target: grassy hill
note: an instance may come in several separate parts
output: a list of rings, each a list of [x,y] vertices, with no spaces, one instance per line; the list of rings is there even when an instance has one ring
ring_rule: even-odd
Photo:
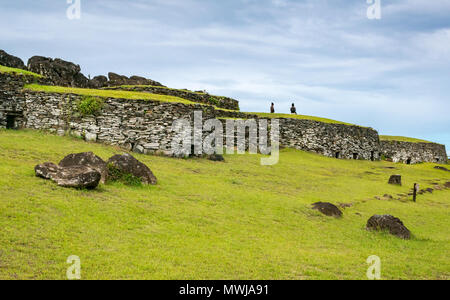
[[[30,75],[36,77],[44,77],[40,75],[29,71],[16,68],[13,68],[0,65],[0,73],[9,73],[19,75]]]
[[[380,140],[383,141],[397,141],[415,143],[432,143],[432,142],[415,138],[399,136],[392,136],[384,135],[380,135]]]
[[[366,279],[366,257],[377,254],[382,260],[382,279],[450,279],[450,225],[450,190],[436,191],[419,196],[417,204],[407,197],[397,201],[397,194],[405,194],[416,181],[424,188],[450,181],[450,173],[433,169],[433,164],[406,165],[381,162],[337,160],[309,153],[287,149],[282,151],[279,164],[272,166],[260,166],[260,155],[227,155],[225,164],[199,159],[185,160],[154,156],[134,155],[152,169],[159,181],[157,186],[131,187],[118,183],[103,185],[93,191],[66,189],[34,176],[34,165],[47,161],[57,162],[69,153],[92,151],[104,159],[123,151],[118,148],[31,131],[0,131],[0,263],[0,279],[65,279],[68,255],[81,257],[82,279]],[[386,234],[365,231],[365,224],[372,214],[391,214],[402,219],[415,236],[408,242]],[[343,219],[326,217],[311,209],[310,204],[319,201],[354,204],[344,210]],[[404,187],[387,185],[388,177],[393,174],[403,174]],[[384,193],[392,195],[394,199],[383,198]]]

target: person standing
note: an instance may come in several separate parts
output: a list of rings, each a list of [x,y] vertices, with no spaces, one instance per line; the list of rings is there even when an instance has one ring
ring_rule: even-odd
[[[274,103],[271,103],[270,112],[270,113],[274,114],[272,113],[275,113]]]
[[[295,105],[294,104],[293,102],[290,110],[291,112],[291,114],[297,114]]]

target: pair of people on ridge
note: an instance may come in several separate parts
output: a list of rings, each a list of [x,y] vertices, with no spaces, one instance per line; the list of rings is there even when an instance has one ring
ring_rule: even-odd
[[[295,105],[294,104],[293,102],[292,105],[290,109],[291,114],[297,114]],[[270,112],[271,113],[273,113],[271,114],[275,113],[274,103],[271,103]]]

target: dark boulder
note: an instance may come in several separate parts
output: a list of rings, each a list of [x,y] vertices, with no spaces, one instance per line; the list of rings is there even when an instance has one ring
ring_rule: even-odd
[[[142,183],[146,184],[157,185],[157,179],[149,168],[144,164],[139,161],[130,154],[125,154],[123,155],[116,155],[110,158],[107,163],[109,169],[115,169],[124,174],[129,174],[134,176],[140,179]]]
[[[164,86],[160,83],[155,81],[138,76],[132,76],[129,78],[126,76],[121,75],[111,72],[108,73],[109,80],[107,84],[107,85],[111,87],[125,85],[143,85],[160,86]]]
[[[445,188],[450,188],[450,182],[447,182],[444,184]]]
[[[324,202],[318,202],[313,204],[313,209],[317,210],[324,214],[325,215],[329,216],[340,217],[342,216],[342,212],[340,211],[338,207],[330,203]]]
[[[35,168],[35,172],[36,176],[46,179],[52,179],[52,175],[56,174],[60,169],[60,167],[51,162],[47,162],[36,166]]]
[[[401,220],[390,215],[373,215],[368,221],[366,227],[369,230],[376,230],[380,231],[389,230],[390,234],[394,235],[403,239],[410,239],[411,234],[409,230],[406,228]]]
[[[108,78],[105,76],[95,76],[94,78],[89,81],[89,87],[92,88],[96,89],[104,87],[106,87],[108,83]]]
[[[59,59],[55,59],[38,56],[34,56],[28,60],[28,70],[46,77],[54,83],[55,85],[71,87],[78,87],[83,88],[88,87],[89,80],[81,73],[80,74],[81,69],[79,65]]]
[[[62,187],[78,188],[82,188],[93,189],[97,187],[99,183],[101,178],[101,174],[97,171],[89,167],[85,166],[77,166],[63,167],[57,166],[52,163],[45,163],[35,167],[36,176],[47,179],[50,179]]]
[[[445,171],[448,171],[446,172],[450,171],[450,170],[447,169],[447,168],[439,166],[435,166],[434,169]]]
[[[108,171],[106,162],[102,160],[102,159],[91,152],[83,152],[85,153],[70,154],[61,160],[58,165],[61,167],[82,166],[86,166],[91,168],[97,171],[101,174],[101,178],[100,182],[105,183],[107,177]]]
[[[13,68],[26,69],[26,68],[23,61],[19,58],[9,54],[2,50],[0,50],[0,65]]]
[[[400,185],[401,187],[402,183],[402,179],[401,175],[392,175],[390,178],[388,183],[391,184],[396,185]]]
[[[209,160],[219,162],[223,162],[225,160],[223,156],[224,155],[216,154],[211,154],[213,155],[209,155],[208,158]]]
[[[111,86],[117,86],[126,85],[128,81],[128,77],[111,72],[109,72],[108,75],[109,80],[108,85]]]

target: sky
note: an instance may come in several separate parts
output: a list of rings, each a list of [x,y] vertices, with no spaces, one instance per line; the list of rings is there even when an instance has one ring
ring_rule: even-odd
[[[450,0],[380,0],[381,19],[368,19],[369,0],[145,0],[80,0],[80,19],[69,19],[67,13],[72,4],[65,0],[0,0],[0,48],[27,61],[32,56],[58,57],[79,64],[86,76],[104,75],[113,72],[129,76],[134,75],[144,76],[160,82],[169,87],[201,90],[238,99],[242,111],[267,112],[272,101],[277,111],[288,113],[291,103],[295,103],[298,113],[329,118],[374,128],[381,134],[415,137],[445,144],[450,156]]]

